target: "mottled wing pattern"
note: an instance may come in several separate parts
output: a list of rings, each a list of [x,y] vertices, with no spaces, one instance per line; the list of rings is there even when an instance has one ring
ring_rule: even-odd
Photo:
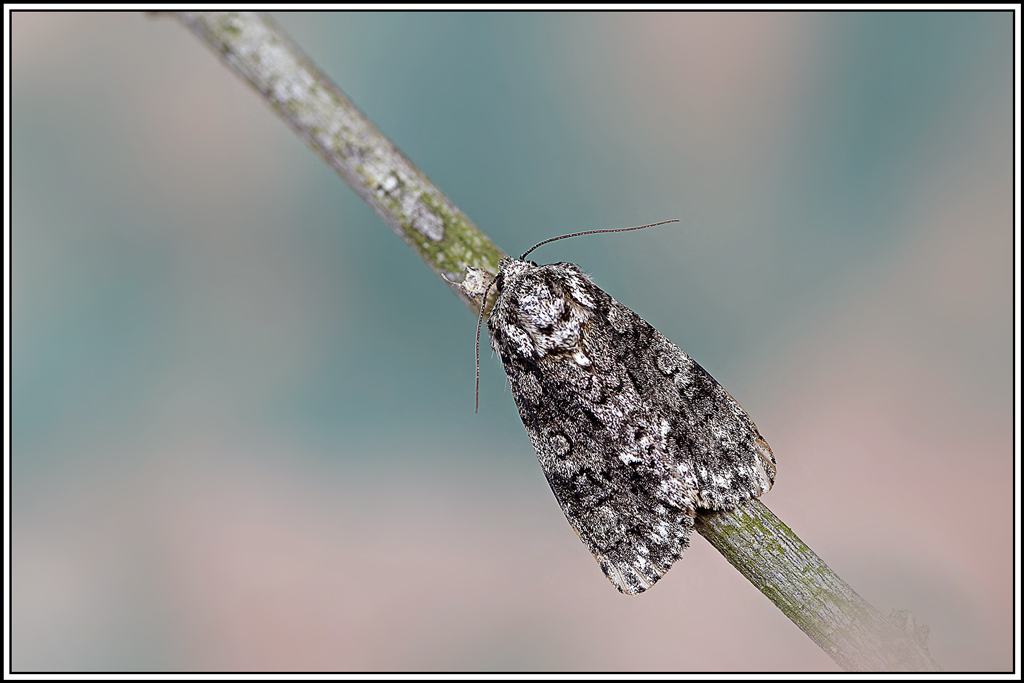
[[[492,345],[503,361],[519,412],[553,491],[567,518],[615,586],[626,594],[639,594],[655,583],[687,547],[696,508],[723,508],[758,495],[770,487],[775,474],[772,454],[743,410],[700,366],[643,320],[597,287],[574,264],[539,265],[505,258],[497,280],[498,294],[488,322]]]
[[[770,448],[749,416],[721,385],[696,362],[638,315],[594,286],[608,301],[607,313],[599,308],[598,318],[607,316],[614,331],[615,347],[639,349],[643,352],[621,354],[620,361],[645,402],[658,410],[671,425],[669,437],[671,454],[676,463],[689,462],[697,477],[697,507],[710,510],[725,509],[759,496],[771,488],[776,474],[776,461]]]

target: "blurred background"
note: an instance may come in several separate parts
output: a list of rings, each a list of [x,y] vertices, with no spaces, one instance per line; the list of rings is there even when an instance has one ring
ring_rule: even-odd
[[[701,538],[653,590],[635,599],[618,594],[565,520],[543,477],[495,356],[482,353],[480,414],[473,414],[473,316],[360,199],[177,19],[132,13],[16,13],[12,17],[12,429],[12,667],[17,670],[327,670],[838,671],[834,663]],[[506,251],[517,253],[554,234],[680,218],[680,225],[558,242],[535,252],[537,262],[573,261],[702,364],[748,411],[778,456],[778,478],[764,502],[865,598],[884,613],[906,608],[931,627],[930,652],[947,671],[1008,671],[1013,657],[1013,16],[1007,13],[382,13],[274,14],[287,33],[413,161]]]

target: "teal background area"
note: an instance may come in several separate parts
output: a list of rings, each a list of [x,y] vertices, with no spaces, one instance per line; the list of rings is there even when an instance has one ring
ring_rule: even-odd
[[[353,192],[244,84],[174,18],[128,13],[16,13],[11,17],[11,660],[14,671],[837,671],[836,665],[700,537],[658,585],[637,599],[617,594],[566,522],[541,473],[496,357],[482,353],[479,415],[473,413],[473,316]],[[513,254],[556,234],[680,219],[681,223],[628,234],[588,236],[547,245],[530,256],[539,262],[573,261],[702,364],[749,412],[776,453],[779,478],[763,501],[880,612],[907,608],[931,628],[930,651],[947,671],[1007,671],[1013,665],[1013,416],[1014,94],[1012,13],[389,13],[274,14],[283,29],[424,172],[503,249]]]

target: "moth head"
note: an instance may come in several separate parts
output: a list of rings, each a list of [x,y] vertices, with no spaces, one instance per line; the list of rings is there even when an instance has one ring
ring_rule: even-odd
[[[467,267],[464,280],[456,286],[471,300],[479,303],[480,307],[476,335],[476,405],[478,411],[479,401],[479,338],[484,316],[487,310],[489,298],[493,290],[495,302],[509,283],[513,284],[526,273],[538,267],[537,263],[525,260],[528,255],[540,246],[554,241],[582,235],[606,232],[621,232],[641,229],[678,221],[673,220],[652,224],[628,228],[596,230],[591,230],[553,237],[536,244],[528,250],[518,259],[505,256],[499,262],[498,275],[493,275],[485,270],[474,267]],[[445,280],[455,285],[447,276],[443,276]]]
[[[503,257],[499,263],[499,271],[494,286],[499,293],[505,289],[506,285],[514,282],[527,272],[539,266],[535,262]]]

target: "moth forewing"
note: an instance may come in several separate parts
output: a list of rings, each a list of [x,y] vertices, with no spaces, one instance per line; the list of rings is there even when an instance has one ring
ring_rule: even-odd
[[[495,296],[487,322],[492,347],[501,358],[518,409],[546,477],[566,517],[617,589],[626,594],[639,594],[657,582],[686,549],[697,509],[726,509],[769,490],[775,477],[775,458],[745,411],[704,369],[638,315],[601,290],[573,263],[541,265],[519,259],[503,258],[497,276],[471,268],[462,286],[466,294],[481,299],[491,291]]]

